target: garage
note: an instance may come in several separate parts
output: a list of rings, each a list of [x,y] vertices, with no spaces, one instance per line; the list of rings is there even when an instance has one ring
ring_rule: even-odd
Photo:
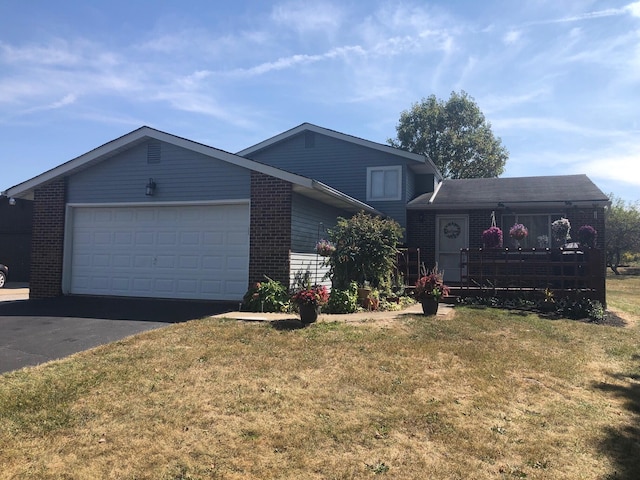
[[[77,206],[70,208],[70,234],[67,238],[63,284],[67,293],[93,295],[217,300],[240,300],[247,289],[249,262],[249,203],[217,203],[201,205],[125,206]]]

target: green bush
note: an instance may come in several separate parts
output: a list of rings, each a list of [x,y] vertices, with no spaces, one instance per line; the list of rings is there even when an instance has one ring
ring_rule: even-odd
[[[352,282],[347,290],[332,289],[327,306],[323,309],[329,313],[334,313],[338,314],[345,313],[353,313],[357,311],[359,307],[358,302],[358,288],[356,283]]]
[[[397,254],[397,245],[402,238],[403,232],[401,227],[396,221],[373,216],[360,212],[349,219],[339,218],[335,227],[329,231],[330,238],[336,249],[327,260],[329,264],[333,287],[343,291],[349,288],[349,284],[353,281],[362,286],[368,281],[372,287],[385,291],[390,288],[392,275],[395,267]]]
[[[248,311],[257,312],[282,312],[287,310],[289,302],[289,295],[287,289],[279,282],[266,277],[267,281],[259,282],[253,285],[245,294],[243,298],[243,309]]]

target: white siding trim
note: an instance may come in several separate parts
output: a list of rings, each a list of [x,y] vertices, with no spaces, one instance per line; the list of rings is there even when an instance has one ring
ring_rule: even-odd
[[[324,264],[325,258],[315,254],[290,252],[290,287],[293,285],[296,274],[309,271],[311,275],[311,284],[323,285],[330,289],[331,287],[331,280],[324,277],[329,273],[330,267]]]

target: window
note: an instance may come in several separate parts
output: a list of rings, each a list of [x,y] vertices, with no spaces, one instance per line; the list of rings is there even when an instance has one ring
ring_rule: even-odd
[[[367,168],[367,201],[394,201],[401,200],[402,190],[401,184],[402,170],[402,166],[392,166],[388,167],[371,167]]]
[[[517,223],[523,224],[528,229],[528,236],[523,240],[519,242],[520,247],[527,248],[536,248],[557,247],[561,246],[554,241],[551,230],[551,223],[563,216],[559,214],[550,215],[548,214],[519,214],[517,215],[503,215],[502,220],[504,239],[504,247],[511,247],[511,239],[509,236],[509,231],[512,226]]]

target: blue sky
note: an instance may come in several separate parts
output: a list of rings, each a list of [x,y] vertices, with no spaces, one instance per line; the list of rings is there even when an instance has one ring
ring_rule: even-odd
[[[431,93],[446,100],[453,91],[466,90],[476,101],[510,153],[504,176],[551,175],[585,173],[604,191],[635,203],[640,197],[640,1],[539,0],[435,1],[318,0],[314,1],[91,1],[7,0],[0,3],[0,158],[2,191],[146,124],[233,153],[306,121],[384,144],[393,135],[401,112]]]

